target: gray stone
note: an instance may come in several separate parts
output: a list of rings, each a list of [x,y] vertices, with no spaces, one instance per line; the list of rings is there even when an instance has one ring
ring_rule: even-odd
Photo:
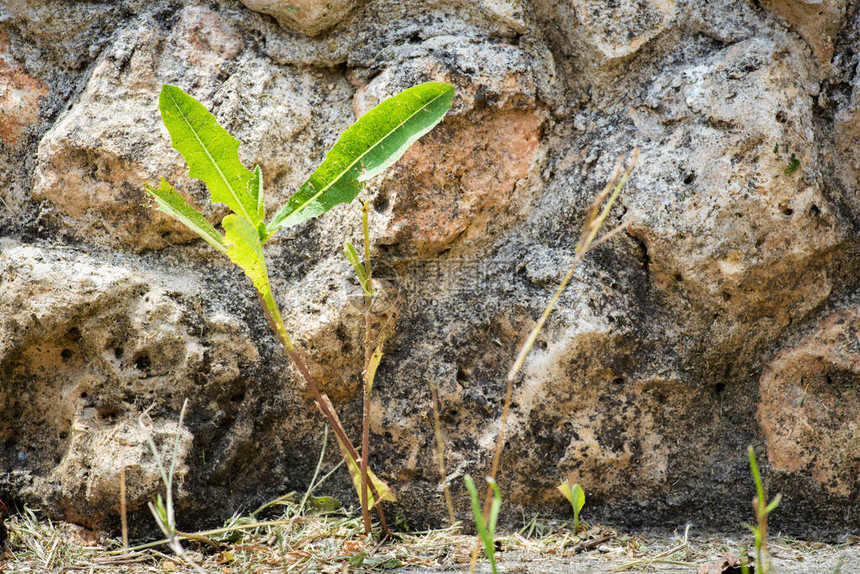
[[[342,20],[359,2],[358,0],[336,0],[325,2],[317,2],[313,0],[241,0],[244,5],[253,10],[273,16],[282,26],[290,28],[307,35],[314,36],[334,26]]]

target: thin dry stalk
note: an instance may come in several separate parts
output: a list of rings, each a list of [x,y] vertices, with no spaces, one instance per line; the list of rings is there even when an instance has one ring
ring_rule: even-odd
[[[384,514],[381,510],[379,503],[382,498],[377,489],[373,481],[369,481],[368,486],[371,494],[376,502],[376,507],[380,521],[380,526],[383,532],[383,536],[387,537],[391,535]],[[331,413],[336,424],[342,429],[342,425],[337,415],[332,406],[329,397],[323,394],[320,399],[321,403],[327,408],[329,413]],[[352,448],[349,454],[356,461],[360,460],[354,448],[350,444],[344,443],[346,449]]]
[[[577,243],[574,261],[518,354],[517,358],[508,373],[504,405],[490,474],[491,484],[496,482],[504,444],[504,435],[510,411],[513,384],[522,368],[544,325],[586,253],[595,245],[599,244],[624,229],[626,225],[619,226],[595,241],[597,235],[607,217],[614,202],[629,178],[637,162],[639,151],[637,147],[633,152],[630,164],[622,173],[623,155],[617,162],[609,182],[595,198],[586,212],[583,228]],[[493,495],[492,487],[488,485],[483,506],[483,518],[488,521]],[[477,542],[472,554],[472,564],[469,572],[474,572],[480,542]]]
[[[445,466],[444,451],[444,438],[442,433],[438,395],[438,390],[435,382],[429,381],[431,392],[432,403],[434,419],[434,428],[437,445],[437,453],[439,472],[451,528],[455,527],[456,519],[452,497],[448,483],[446,479],[447,475]]]
[[[202,542],[208,544],[213,542],[210,537],[230,533],[263,528],[279,526],[289,526],[295,522],[310,521],[312,520],[311,519],[294,518],[288,519],[237,524],[225,527],[192,533],[176,532],[179,537]],[[152,548],[170,543],[170,540],[166,538],[155,541],[138,545],[124,550],[107,552],[107,554],[118,554],[126,552],[130,553]]]
[[[323,400],[323,396],[311,374],[301,354],[287,335],[285,328],[279,328],[280,316],[277,321],[265,304],[262,294],[257,291],[258,297],[265,315],[272,329],[276,334],[284,349],[285,353],[301,373],[312,393],[318,407],[329,423],[338,437],[346,447],[350,456],[355,462],[359,460],[358,454],[352,442],[348,437],[338,419],[329,406]]]
[[[688,538],[690,527],[688,524],[685,529],[684,538],[680,544],[656,555],[652,557],[648,557],[630,562],[612,569],[612,571],[621,571],[630,569],[636,567],[645,567],[655,563],[660,562],[676,553],[680,552],[689,548]]]
[[[595,239],[615,200],[629,178],[638,158],[638,147],[633,153],[632,160],[622,176],[621,167],[624,161],[624,157],[619,158],[609,183],[595,198],[587,211],[580,239],[577,244],[575,257],[573,262],[540,318],[522,347],[514,364],[508,373],[505,400],[490,476],[491,480],[496,481],[503,449],[506,425],[510,410],[513,384],[544,325],[586,253],[592,248]],[[492,487],[487,487],[483,512],[487,520],[493,493]],[[627,226],[619,226],[608,233],[614,235]],[[597,243],[602,243],[604,238],[600,238]]]
[[[128,533],[127,510],[126,472],[126,468],[122,467],[120,471],[120,504],[121,524],[122,542],[124,550],[128,548]]]
[[[764,507],[760,502],[759,497],[755,496],[752,500],[752,505],[757,521],[758,531],[759,531],[756,550],[756,559],[757,571],[761,571],[763,574],[767,574],[771,571],[770,555],[768,547],[767,534],[768,521],[767,512]]]
[[[300,515],[303,513],[307,500],[310,496],[317,485],[316,482],[323,465],[328,442],[328,424],[324,428],[324,433],[323,442],[319,458],[313,476],[305,493],[301,500],[297,514]],[[251,515],[254,516],[256,512]]]

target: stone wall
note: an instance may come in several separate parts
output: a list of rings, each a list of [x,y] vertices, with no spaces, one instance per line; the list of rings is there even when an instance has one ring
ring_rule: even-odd
[[[584,485],[587,518],[635,527],[737,528],[751,517],[746,445],[757,448],[769,491],[785,495],[771,528],[800,535],[839,535],[860,526],[860,151],[860,14],[848,0],[543,0],[403,1],[397,0],[307,0],[4,1],[0,12],[0,498],[96,528],[117,528],[120,468],[126,468],[136,531],[152,527],[144,506],[158,488],[158,475],[136,420],[151,405],[156,440],[166,445],[180,431],[179,500],[182,527],[207,524],[308,484],[322,443],[323,421],[267,326],[250,283],[230,263],[148,205],[142,186],[164,174],[216,224],[224,214],[173,150],[156,108],[161,83],[177,84],[202,101],[241,142],[245,164],[262,166],[273,210],[287,199],[356,116],[388,96],[422,81],[450,81],[458,90],[450,116],[367,189],[381,296],[375,310],[393,330],[373,391],[372,466],[393,488],[399,501],[391,511],[417,528],[445,522],[440,481],[449,480],[463,518],[468,515],[461,475],[487,472],[504,396],[504,374],[571,260],[585,208],[620,156],[640,147],[640,162],[612,217],[632,220],[627,232],[592,252],[581,265],[517,383],[500,483],[508,525],[532,515],[567,517],[570,509],[554,488],[567,477]],[[359,241],[358,209],[352,204],[282,233],[269,244],[273,287],[290,326],[353,437],[359,430],[363,321],[341,246],[344,236]],[[430,385],[438,385],[449,476],[438,476]],[[324,486],[349,504],[357,503],[344,471]],[[183,429],[176,425],[185,398],[191,406]]]

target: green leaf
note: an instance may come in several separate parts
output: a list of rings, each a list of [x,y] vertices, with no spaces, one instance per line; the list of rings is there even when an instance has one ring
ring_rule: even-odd
[[[315,510],[331,512],[337,511],[343,505],[337,499],[327,496],[315,497],[317,496],[309,496],[307,502],[309,507]]]
[[[502,499],[498,485],[494,480],[487,478],[493,490],[494,494],[493,500],[491,504],[491,509],[489,519],[488,530],[491,538],[494,537],[496,528],[497,521],[500,511]]]
[[[221,235],[203,216],[200,212],[195,209],[181,196],[175,190],[163,177],[159,187],[155,188],[145,185],[145,189],[154,199],[159,210],[177,219],[222,253],[227,253]]]
[[[373,353],[367,368],[367,373],[366,377],[367,385],[365,392],[368,396],[371,392],[376,372],[381,362],[383,355],[382,344],[380,344]]]
[[[367,556],[366,552],[362,551],[352,556],[348,560],[348,565],[352,568],[356,569],[362,567],[364,563]]]
[[[261,242],[254,227],[245,220],[234,214],[230,214],[224,218],[222,223],[226,232],[225,239],[227,254],[232,261],[242,269],[263,297],[271,295],[271,291]]]
[[[583,507],[585,502],[585,495],[583,490],[579,484],[575,484],[571,487],[568,480],[564,480],[566,481],[557,487],[568,500],[574,509],[575,514],[579,513]]]
[[[403,567],[404,565],[401,561],[396,558],[387,558],[383,560],[379,559],[365,561],[367,565],[372,565],[378,569],[391,570]]]
[[[792,153],[790,159],[789,165],[784,171],[785,175],[790,175],[796,172],[800,167],[800,162],[795,153]]]
[[[577,515],[581,511],[585,503],[585,496],[584,491],[579,484],[575,484],[572,489],[574,500],[573,506]]]
[[[572,490],[568,480],[566,480],[560,485],[556,487],[565,497],[571,504],[573,507],[574,505]]]
[[[291,226],[320,215],[338,204],[351,202],[363,188],[365,181],[379,174],[399,159],[412,143],[430,130],[445,116],[453,101],[454,87],[444,83],[425,83],[408,89],[397,95],[384,101],[365,114],[343,133],[324,161],[266,227],[269,236],[281,228]]]
[[[344,243],[344,253],[347,259],[351,264],[359,280],[365,295],[368,291],[368,287],[366,285],[366,276],[364,267],[360,262],[357,252],[353,245],[348,241]]]
[[[753,475],[756,488],[756,493],[758,501],[758,506],[760,509],[764,509],[766,503],[764,493],[762,479],[758,467],[753,448],[752,446],[748,446],[747,452],[752,475]]]
[[[566,480],[556,488],[564,495],[573,507],[574,515],[574,531],[575,533],[579,531],[579,514],[585,503],[585,496],[584,491],[579,484],[575,484],[571,487],[568,480]]]
[[[767,506],[765,509],[765,513],[768,514],[777,508],[782,498],[782,494],[778,493],[774,498]]]
[[[189,175],[203,181],[209,190],[213,202],[225,203],[237,214],[256,227],[261,221],[258,211],[258,198],[251,195],[248,184],[253,174],[242,165],[238,155],[239,142],[217,123],[216,119],[205,107],[179,88],[171,85],[163,85],[159,100],[159,106],[163,121],[170,134],[173,147],[182,154],[190,168]]]
[[[224,218],[222,224],[225,230],[225,244],[228,257],[243,270],[258,292],[273,326],[282,342],[286,345],[291,345],[290,340],[273,295],[269,281],[261,241],[257,231],[251,224],[237,215],[231,214]]]

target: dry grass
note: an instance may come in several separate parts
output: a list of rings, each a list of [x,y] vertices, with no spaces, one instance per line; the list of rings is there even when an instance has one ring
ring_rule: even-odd
[[[468,567],[475,536],[463,534],[457,527],[425,532],[401,533],[395,541],[381,543],[364,535],[360,512],[308,510],[301,514],[298,496],[285,496],[265,511],[278,510],[279,516],[271,521],[237,516],[219,529],[194,533],[198,540],[204,537],[218,544],[218,551],[205,543],[186,539],[187,555],[207,572],[231,574],[301,572],[335,573],[356,571],[375,572],[404,568],[410,571],[433,570],[465,571]],[[698,565],[728,552],[737,555],[741,548],[751,546],[752,538],[687,538],[683,531],[671,536],[628,535],[595,525],[576,537],[567,522],[541,521],[535,518],[520,531],[496,538],[501,571],[568,571],[575,560],[585,571],[643,570],[695,572]],[[75,525],[51,523],[30,510],[6,520],[9,536],[6,550],[0,557],[0,573],[109,573],[192,572],[191,568],[169,553],[165,540],[123,550],[120,539],[95,539],[91,533]],[[852,556],[860,556],[857,539],[840,547],[776,537],[771,542],[774,554],[789,562],[814,564],[848,548]],[[310,499],[310,507],[325,505],[330,499]]]
[[[194,540],[185,539],[189,557],[208,572],[341,572],[361,568],[366,571],[380,571],[403,567],[440,568],[459,570],[469,562],[474,537],[460,532],[458,526],[434,531],[398,534],[397,540],[381,543],[364,535],[361,516],[343,511],[311,511],[299,515],[300,504],[295,496],[280,500],[281,516],[275,520],[258,521],[248,517],[235,517],[219,529],[194,533],[194,539],[207,538],[219,546],[218,550],[203,542],[196,546]],[[166,539],[123,550],[121,541],[114,539],[88,540],[86,530],[67,524],[56,524],[41,518],[28,509],[25,513],[6,520],[9,536],[7,550],[0,558],[0,572],[158,572],[191,570],[176,557],[167,555]],[[497,544],[502,552],[520,552],[532,555],[564,557],[594,548],[615,539],[615,532],[596,528],[578,538],[562,524],[552,526],[534,521],[519,533],[499,537]],[[529,535],[543,534],[537,538],[525,538]]]

